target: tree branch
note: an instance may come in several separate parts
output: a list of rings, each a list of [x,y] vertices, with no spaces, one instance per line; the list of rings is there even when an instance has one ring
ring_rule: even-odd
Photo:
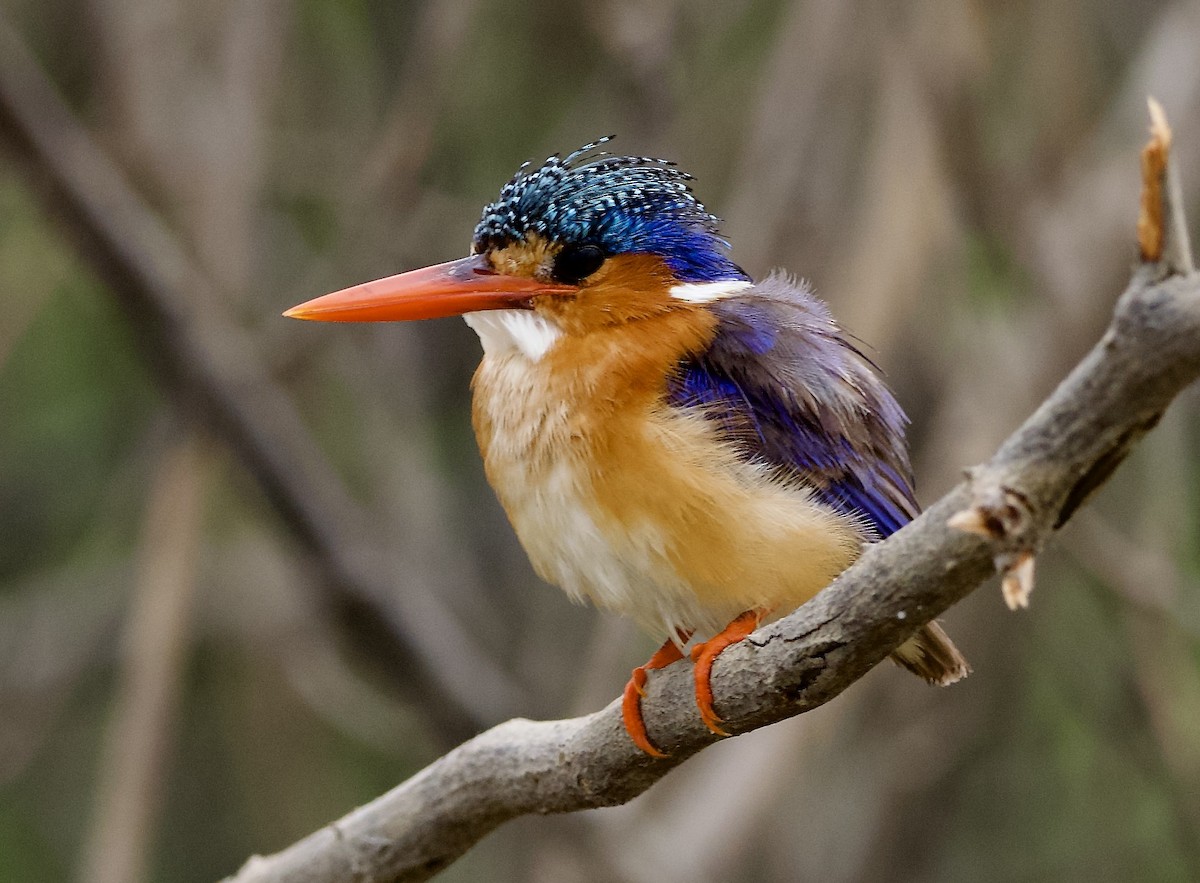
[[[1147,189],[1158,187],[1160,239],[1175,245],[1137,266],[1104,337],[990,460],[903,530],[872,548],[815,599],[722,654],[712,680],[719,710],[732,733],[741,733],[811,710],[834,698],[892,652],[919,627],[968,594],[1014,556],[1031,556],[1109,476],[1137,440],[1153,427],[1169,403],[1200,374],[1200,276],[1180,256],[1189,254],[1175,177],[1158,170],[1143,182]],[[669,758],[655,761],[634,748],[623,729],[618,701],[586,717],[550,722],[511,720],[465,743],[395,789],[269,858],[252,857],[230,883],[327,883],[368,878],[378,882],[427,880],[502,822],[524,814],[565,812],[624,803],[718,738],[703,726],[695,709],[690,666],[675,665],[652,675],[643,709],[652,740],[672,752]],[[953,527],[973,515],[985,529],[966,531]]]

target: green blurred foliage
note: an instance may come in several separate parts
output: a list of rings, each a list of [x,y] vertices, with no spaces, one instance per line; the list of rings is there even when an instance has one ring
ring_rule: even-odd
[[[409,329],[318,329],[282,324],[279,310],[328,289],[463,253],[480,208],[521,162],[616,131],[616,149],[679,158],[755,273],[779,264],[812,279],[840,315],[854,317],[914,419],[913,444],[923,497],[931,500],[1000,440],[1094,339],[1127,275],[1135,190],[1143,71],[1168,71],[1155,93],[1196,76],[1195,53],[1170,56],[1172,34],[1200,32],[1188,4],[1111,0],[1085,5],[977,2],[957,6],[761,1],[698,4],[329,2],[123,4],[12,1],[3,8],[85,125],[214,280],[226,318],[246,325],[351,495],[397,539],[396,592],[424,578],[494,666],[526,687],[526,702],[510,714],[568,716],[610,701],[647,642],[537,583],[484,482],[469,430],[468,387],[478,348],[469,330],[448,321]],[[277,850],[400,782],[444,750],[426,704],[399,703],[388,677],[355,655],[362,638],[316,601],[314,569],[216,427],[204,426],[144,357],[123,308],[38,198],[37,173],[0,152],[0,881],[82,879],[129,677],[126,649],[155,528],[148,502],[180,437],[201,437],[206,451],[192,598],[178,636],[182,670],[170,681],[148,827],[131,834],[147,847],[146,881],[212,881],[252,855]],[[964,686],[935,694],[883,670],[761,754],[731,743],[688,765],[628,810],[575,821],[531,820],[501,830],[443,875],[445,880],[657,880],[673,871],[702,880],[1184,880],[1200,878],[1200,622],[1196,397],[1189,394],[1042,565],[1032,612],[1009,617],[989,586],[947,618],[978,671]],[[765,764],[782,786],[750,825],[719,817],[724,799]],[[1197,108],[1171,104],[1193,219],[1197,212]]]

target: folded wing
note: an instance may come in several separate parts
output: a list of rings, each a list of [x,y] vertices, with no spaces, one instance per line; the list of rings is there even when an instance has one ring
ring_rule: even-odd
[[[774,275],[743,294],[711,305],[720,322],[710,347],[682,363],[669,388],[672,406],[700,409],[720,426],[725,437],[750,459],[758,460],[811,487],[820,502],[859,520],[867,539],[882,539],[900,528],[918,514],[904,439],[905,415],[871,363],[834,322],[826,306],[803,288]]]

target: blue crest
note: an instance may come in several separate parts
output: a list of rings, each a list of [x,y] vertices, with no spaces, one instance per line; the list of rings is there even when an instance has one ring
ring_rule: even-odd
[[[611,135],[586,145],[562,158],[555,154],[533,171],[527,161],[502,189],[498,199],[486,207],[473,235],[477,252],[523,239],[533,232],[559,244],[597,245],[608,254],[646,253],[660,255],[681,282],[698,282],[750,278],[724,254],[729,244],[718,235],[718,220],[695,198],[688,183],[693,179],[666,160],[635,156],[616,156],[596,149],[611,139]]]

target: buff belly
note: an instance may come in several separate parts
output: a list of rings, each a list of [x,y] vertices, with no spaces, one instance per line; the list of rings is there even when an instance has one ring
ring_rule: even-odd
[[[694,629],[702,636],[719,630],[741,611],[760,606],[782,615],[807,600],[854,560],[862,545],[854,522],[816,504],[804,486],[780,481],[770,470],[749,462],[715,438],[712,425],[700,415],[665,406],[658,396],[629,394],[619,385],[606,392],[604,372],[564,370],[563,358],[571,353],[555,339],[532,350],[492,344],[481,330],[486,353],[474,380],[474,422],[489,479],[537,573],[575,598],[630,616],[653,635],[671,636],[677,628]]]

